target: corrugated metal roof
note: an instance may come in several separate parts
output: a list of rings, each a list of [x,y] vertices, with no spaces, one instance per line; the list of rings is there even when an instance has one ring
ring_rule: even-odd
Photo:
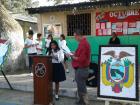
[[[28,16],[21,14],[12,14],[12,17],[16,19],[17,20],[19,20],[33,23],[37,23],[37,19],[38,18],[34,17],[27,15]]]

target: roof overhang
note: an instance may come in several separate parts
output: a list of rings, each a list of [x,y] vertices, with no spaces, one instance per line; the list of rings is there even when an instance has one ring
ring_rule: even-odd
[[[28,14],[36,14],[48,12],[54,12],[67,11],[71,11],[75,8],[78,10],[83,10],[95,8],[108,7],[108,6],[112,7],[121,6],[131,6],[136,4],[140,4],[140,0],[105,0],[103,1],[89,2],[85,2],[73,4],[66,4],[51,6],[38,7],[34,8],[29,8],[25,9],[30,13]]]

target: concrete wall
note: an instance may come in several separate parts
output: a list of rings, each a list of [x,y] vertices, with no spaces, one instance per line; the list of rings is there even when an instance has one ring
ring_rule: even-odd
[[[52,12],[54,13],[49,13],[39,14],[38,17],[38,31],[42,33],[43,33],[43,29],[44,25],[51,24],[61,24],[62,28],[62,33],[67,34],[67,30],[66,19],[66,14],[63,12]],[[53,16],[55,19],[53,20],[49,19]]]
[[[24,39],[27,37],[27,32],[29,31],[30,27],[31,27],[35,34],[36,33],[38,32],[38,27],[37,23],[28,22],[19,20],[17,20],[18,22],[21,26],[23,31]]]

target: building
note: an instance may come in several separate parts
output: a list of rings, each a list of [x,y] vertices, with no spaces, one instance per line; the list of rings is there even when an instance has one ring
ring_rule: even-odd
[[[139,4],[140,0],[115,0],[110,2],[110,0],[104,0],[106,1],[86,2],[79,3],[73,4],[63,4],[52,6],[46,6],[42,7],[30,8],[27,9],[30,14],[38,14],[38,26],[39,32],[43,32],[45,37],[51,31],[55,36],[59,36],[62,33],[72,37],[74,29],[79,28],[83,31],[83,34],[88,35],[111,35],[112,32],[116,32],[120,35],[133,34],[139,34],[140,26],[139,28],[140,14]],[[125,28],[124,32],[123,33],[123,28]],[[137,28],[136,26],[137,23]]]
[[[29,30],[30,29],[31,29],[35,32],[33,33],[37,33],[38,32],[37,23],[37,19],[38,18],[34,17],[28,15],[18,14],[12,14],[12,17],[16,20],[18,21],[21,26],[23,30],[24,39],[26,37],[27,33]]]
[[[103,0],[105,1],[86,2],[71,4],[60,4],[53,6],[46,6],[31,8],[26,9],[29,13],[30,14],[38,14],[38,31],[42,33],[46,37],[49,33],[53,33],[56,37],[60,36],[61,32],[68,36],[73,36],[73,33],[76,28],[83,30],[83,34],[88,36],[87,38],[90,43],[91,47],[92,58],[94,62],[98,63],[99,47],[101,45],[107,45],[112,32],[116,32],[118,34],[121,41],[121,44],[126,45],[138,45],[138,59],[140,56],[140,42],[139,44],[140,36],[140,0]],[[76,49],[77,44],[73,37],[67,37],[67,43],[70,49],[73,51]],[[139,63],[140,65],[140,61],[139,59]]]

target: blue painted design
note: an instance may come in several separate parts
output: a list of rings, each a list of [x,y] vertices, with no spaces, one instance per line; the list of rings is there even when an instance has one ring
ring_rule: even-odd
[[[121,82],[119,81],[123,80],[125,72],[125,69],[121,62],[122,61],[118,61],[114,62],[111,66],[111,70],[110,71],[112,80],[114,80],[116,82]]]
[[[5,44],[1,43],[0,46],[0,52],[1,50],[0,55],[0,67],[2,67],[2,66],[5,62],[6,58],[7,59],[10,47],[9,44],[10,46],[10,44],[6,42]]]
[[[125,67],[126,72],[125,73],[124,83],[128,82],[129,76],[129,67]]]

